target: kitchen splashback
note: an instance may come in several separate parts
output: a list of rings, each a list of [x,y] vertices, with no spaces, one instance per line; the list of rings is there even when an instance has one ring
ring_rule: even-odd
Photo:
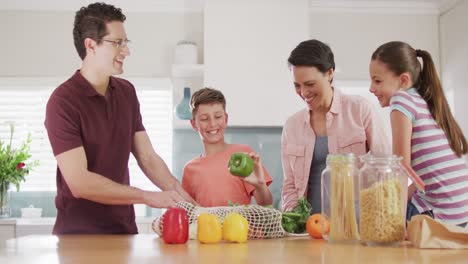
[[[282,127],[237,127],[235,128],[228,128],[225,133],[225,139],[228,143],[239,144],[246,144],[252,147],[260,156],[265,167],[273,179],[273,183],[269,187],[273,195],[274,201],[274,206],[277,207],[280,201],[283,175],[281,160],[281,139]],[[200,156],[203,150],[203,146],[199,136],[193,129],[175,129],[173,136],[173,162],[172,166],[174,175],[181,180],[183,167],[192,158]]]

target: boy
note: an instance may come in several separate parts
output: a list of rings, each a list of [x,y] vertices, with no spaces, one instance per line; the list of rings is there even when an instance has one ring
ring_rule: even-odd
[[[250,204],[253,195],[258,205],[272,205],[272,195],[267,186],[273,181],[266,170],[262,165],[259,156],[253,152],[252,148],[246,145],[226,143],[224,139],[224,132],[227,125],[228,116],[225,111],[226,103],[225,97],[220,91],[209,88],[203,88],[193,94],[190,104],[192,111],[192,118],[190,121],[193,129],[199,133],[204,146],[204,151],[201,156],[193,159],[186,164],[183,170],[182,186],[202,207],[227,206],[229,202],[236,204]],[[231,175],[227,166],[231,155],[236,152],[248,153],[255,163],[253,173],[247,177],[243,178]]]

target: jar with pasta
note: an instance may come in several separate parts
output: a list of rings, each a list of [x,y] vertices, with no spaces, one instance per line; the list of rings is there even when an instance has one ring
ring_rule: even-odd
[[[322,235],[328,242],[355,242],[359,240],[359,237],[356,214],[356,206],[358,201],[357,196],[357,179],[358,173],[354,154],[341,154],[333,155],[331,154],[327,156],[327,167],[322,173],[321,197],[322,207],[322,221],[329,221],[329,230],[322,230]],[[325,223],[321,223],[323,228],[328,227]]]
[[[404,240],[405,232],[406,203],[407,187],[407,174],[400,162],[402,157],[390,156],[376,156],[369,154],[361,157],[363,164],[359,172],[359,224],[361,241],[369,245],[377,245],[398,243]]]

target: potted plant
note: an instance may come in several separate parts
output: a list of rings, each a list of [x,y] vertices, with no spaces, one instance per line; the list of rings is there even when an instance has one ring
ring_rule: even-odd
[[[27,162],[31,158],[30,149],[31,137],[29,133],[27,139],[20,144],[19,148],[13,148],[12,144],[15,127],[13,122],[6,122],[10,127],[10,136],[8,144],[0,139],[0,217],[8,217],[10,214],[8,189],[13,185],[16,186],[18,192],[20,184],[25,178],[31,169],[38,165],[38,161]]]

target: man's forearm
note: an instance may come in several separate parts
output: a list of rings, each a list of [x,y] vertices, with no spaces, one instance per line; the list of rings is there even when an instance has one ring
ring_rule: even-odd
[[[123,204],[145,204],[144,195],[145,191],[134,187],[117,183],[99,174],[91,172],[87,172],[83,174],[83,179],[78,186],[74,186],[73,195],[78,198],[82,198],[96,202],[106,204],[122,205]]]
[[[150,180],[154,184],[163,191],[174,190],[179,183],[175,177],[174,177],[165,163],[157,154],[151,156],[146,160],[142,160],[139,164],[140,167],[145,174]]]

